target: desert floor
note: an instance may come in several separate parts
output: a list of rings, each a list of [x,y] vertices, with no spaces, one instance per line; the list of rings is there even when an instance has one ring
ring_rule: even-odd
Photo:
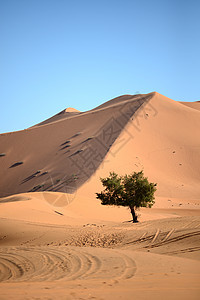
[[[135,299],[199,299],[200,291],[199,281],[200,275],[200,210],[196,208],[192,209],[172,208],[161,209],[157,208],[139,210],[140,222],[135,224],[128,222],[130,218],[128,212],[117,210],[125,218],[125,222],[111,222],[104,220],[90,220],[82,218],[77,220],[61,215],[52,210],[52,222],[44,223],[12,219],[5,217],[0,219],[1,236],[0,261],[1,270],[0,275],[0,299]],[[109,208],[110,215],[116,209]]]

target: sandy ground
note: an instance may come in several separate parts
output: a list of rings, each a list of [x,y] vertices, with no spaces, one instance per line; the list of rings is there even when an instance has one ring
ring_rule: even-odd
[[[126,95],[111,100],[88,112],[80,112],[71,108],[65,110],[49,119],[26,130],[0,135],[0,279],[0,299],[162,299],[199,299],[200,295],[200,170],[200,102],[184,103],[176,102],[157,93],[152,93],[145,95]],[[123,174],[143,169],[150,180],[158,183],[155,206],[151,209],[143,208],[138,212],[140,222],[136,224],[129,222],[131,218],[129,210],[125,208],[103,207],[95,197],[95,193],[102,189],[99,177],[107,176],[111,170]]]
[[[200,247],[200,211],[196,209],[196,214],[188,215],[189,211],[183,209],[183,216],[178,215],[177,210],[171,212],[163,210],[158,213],[166,217],[161,219],[156,219],[156,212],[152,208],[151,215],[152,220],[140,222],[136,225],[129,222],[111,222],[97,220],[94,224],[82,219],[82,225],[64,225],[16,220],[5,218],[1,218],[0,222],[1,234],[0,263],[1,269],[0,277],[1,283],[1,299],[132,299],[136,297],[140,299],[187,299],[199,299]],[[59,219],[63,217],[58,214]],[[169,216],[174,214],[174,218]]]

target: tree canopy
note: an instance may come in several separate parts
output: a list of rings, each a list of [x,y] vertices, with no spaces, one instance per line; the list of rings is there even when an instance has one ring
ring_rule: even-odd
[[[129,175],[121,176],[112,171],[109,176],[105,178],[101,178],[102,185],[104,186],[104,190],[100,193],[96,193],[96,198],[101,200],[101,205],[110,205],[125,206],[130,208],[133,218],[133,222],[137,222],[137,217],[134,211],[140,207],[151,207],[154,203],[154,194],[156,190],[156,186],[157,184],[149,182],[147,177],[144,177],[143,171],[135,172]]]

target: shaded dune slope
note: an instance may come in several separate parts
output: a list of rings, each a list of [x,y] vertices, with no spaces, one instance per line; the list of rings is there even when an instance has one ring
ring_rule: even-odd
[[[68,118],[62,119],[53,117],[51,121],[45,121],[47,125],[33,127],[26,130],[10,133],[0,135],[0,152],[5,154],[0,157],[1,163],[0,175],[2,179],[0,185],[0,196],[2,197],[18,193],[26,192],[45,191],[56,191],[72,193],[86,181],[90,178],[93,173],[98,169],[112,145],[118,137],[132,117],[140,107],[149,102],[155,93],[150,94],[125,97],[118,97],[121,99],[114,105],[106,105],[84,113],[72,113]]]

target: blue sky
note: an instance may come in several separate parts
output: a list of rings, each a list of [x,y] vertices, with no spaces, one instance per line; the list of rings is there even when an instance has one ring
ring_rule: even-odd
[[[199,16],[200,8],[200,1],[154,1],[104,0],[98,1],[36,0],[0,0],[0,100],[1,104],[0,117],[0,133],[24,129],[37,123],[51,116],[68,107],[73,107],[82,111],[90,109],[114,97],[124,94],[146,93],[156,91],[175,100],[186,101],[193,101],[200,100],[199,90],[200,76],[200,42],[199,38],[200,26]]]

